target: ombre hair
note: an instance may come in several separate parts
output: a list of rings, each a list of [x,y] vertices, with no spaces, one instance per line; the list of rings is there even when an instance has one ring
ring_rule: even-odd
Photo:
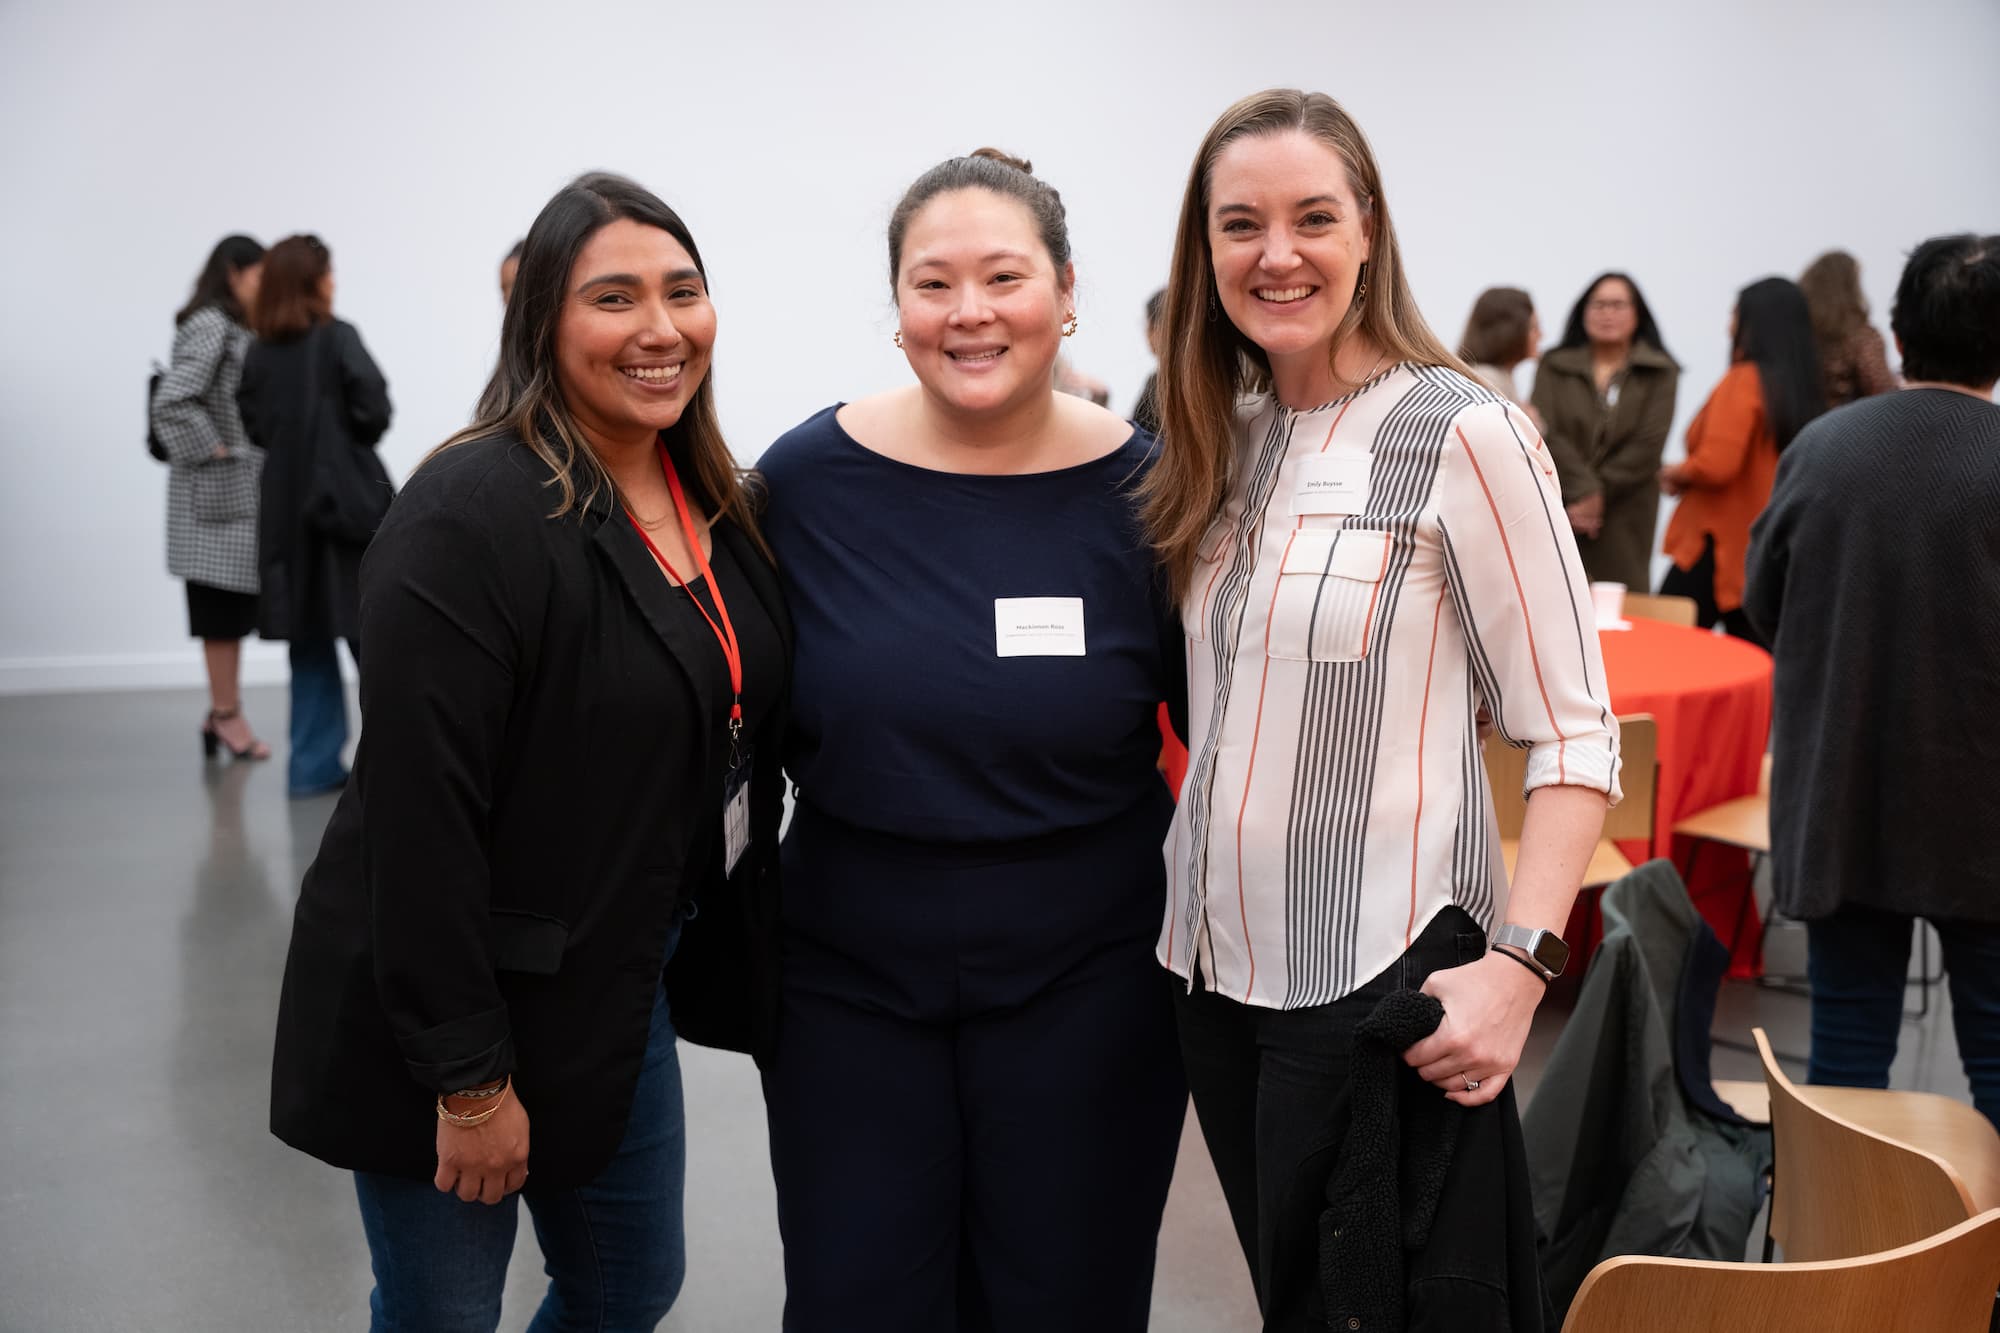
[[[1234,406],[1241,396],[1271,387],[1269,357],[1221,311],[1209,238],[1210,181],[1216,161],[1227,148],[1242,139],[1299,131],[1337,153],[1371,239],[1365,291],[1346,313],[1329,347],[1329,361],[1358,332],[1382,348],[1386,365],[1409,362],[1471,373],[1425,323],[1409,287],[1378,166],[1362,130],[1332,98],[1320,93],[1275,88],[1246,97],[1227,109],[1209,129],[1196,154],[1184,194],[1167,288],[1164,354],[1158,379],[1162,445],[1159,458],[1140,489],[1148,535],[1178,597],[1186,591],[1201,538],[1223,506],[1235,464]]]
[[[575,264],[591,237],[614,221],[629,220],[664,230],[685,248],[706,283],[706,272],[692,235],[676,212],[637,183],[610,173],[590,173],[559,190],[541,210],[520,247],[520,265],[512,298],[504,311],[499,361],[476,407],[472,423],[433,450],[431,457],[468,441],[514,437],[548,466],[558,498],[550,517],[590,508],[600,497],[618,498],[616,481],[591,449],[562,395],[557,375],[559,323]],[[676,424],[660,433],[677,467],[714,518],[729,517],[763,548],[747,493],[718,423],[711,368],[698,386]]]

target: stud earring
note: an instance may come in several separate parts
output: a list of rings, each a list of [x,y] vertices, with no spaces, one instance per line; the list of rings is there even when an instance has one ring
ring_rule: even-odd
[[[1079,317],[1072,311],[1062,327],[1062,336],[1066,338],[1073,336],[1080,325]]]
[[[903,332],[899,329],[892,334],[892,341],[895,346],[900,349],[904,346]]]

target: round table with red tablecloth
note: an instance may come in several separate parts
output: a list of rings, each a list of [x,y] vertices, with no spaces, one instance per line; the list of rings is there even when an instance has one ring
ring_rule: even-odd
[[[1756,792],[1770,730],[1773,662],[1765,651],[1742,640],[1660,622],[1633,619],[1628,629],[1599,632],[1613,709],[1621,716],[1646,713],[1657,719],[1658,769],[1654,837],[1650,846],[1639,841],[1620,845],[1633,863],[1666,856],[1687,872],[1690,858],[1685,838],[1677,849],[1672,826],[1703,809]],[[1708,847],[1698,857],[1689,889],[1694,902],[1725,944],[1738,935],[1734,970],[1743,972],[1752,966],[1756,933],[1755,902],[1744,908],[1748,879],[1747,854],[1732,849]]]

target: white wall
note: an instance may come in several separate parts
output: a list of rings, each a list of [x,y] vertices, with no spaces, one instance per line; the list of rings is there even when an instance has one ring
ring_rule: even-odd
[[[811,410],[899,382],[881,230],[900,188],[934,160],[990,142],[1030,157],[1070,204],[1082,291],[1076,363],[1110,381],[1125,409],[1147,369],[1139,306],[1163,278],[1179,194],[1199,134],[1236,95],[1279,83],[1327,90],[1344,101],[1373,136],[1420,300],[1448,339],[1481,286],[1507,281],[1532,290],[1552,335],[1582,281],[1606,266],[1638,274],[1685,374],[1682,423],[1723,368],[1726,313],[1739,286],[1839,244],[1858,254],[1881,322],[1904,250],[1929,233],[2000,229],[1998,6],[1991,0],[1914,0],[1896,6],[1787,0],[1683,0],[1675,5],[1260,2],[930,4],[540,3],[306,5],[242,0],[87,5],[0,0],[0,451],[0,691],[194,682],[178,585],[163,573],[163,470],[143,456],[143,381],[206,250],[223,233],[317,230],[334,248],[342,314],[357,324],[388,376],[398,413],[383,452],[399,474],[464,420],[496,348],[495,263],[555,186],[598,166],[630,173],[683,211],[705,252],[722,327],[716,374],[725,426],[745,460]],[[253,677],[277,671],[281,649],[252,650]]]

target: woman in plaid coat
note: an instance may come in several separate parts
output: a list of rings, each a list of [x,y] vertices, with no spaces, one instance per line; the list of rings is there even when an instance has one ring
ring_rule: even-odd
[[[271,754],[241,714],[239,688],[240,641],[255,629],[258,603],[257,512],[264,452],[249,440],[235,398],[249,337],[244,313],[256,294],[265,248],[247,236],[231,235],[215,246],[177,323],[171,362],[152,401],[152,428],[168,455],[167,565],[170,573],[185,580],[191,635],[202,639],[212,704],[200,732],[204,752],[212,757],[225,745],[236,758],[265,759]]]

